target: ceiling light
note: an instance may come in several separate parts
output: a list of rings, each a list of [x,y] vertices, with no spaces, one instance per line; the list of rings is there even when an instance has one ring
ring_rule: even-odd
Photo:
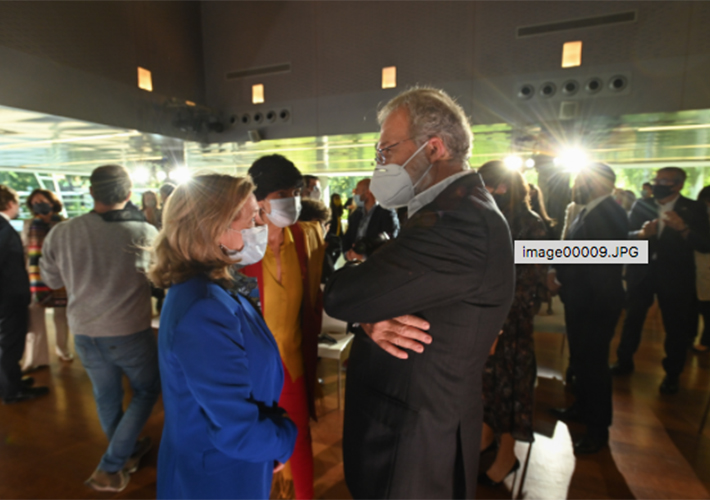
[[[530,169],[534,168],[535,164],[536,164],[534,159],[530,158],[525,161],[525,166]]]
[[[555,165],[560,167],[569,172],[577,173],[585,166],[589,163],[589,160],[586,153],[580,149],[576,148],[570,148],[572,149],[563,150],[560,154],[554,161]]]
[[[566,68],[581,66],[582,48],[582,41],[573,41],[571,42],[567,42],[563,44],[562,60],[561,67]]]
[[[523,159],[518,156],[510,155],[504,159],[504,163],[507,168],[511,170],[519,170],[523,165]]]
[[[179,167],[172,171],[171,171],[169,175],[170,179],[180,184],[186,182],[190,180],[192,175],[189,169],[185,167]]]
[[[138,74],[138,87],[142,89],[150,92],[153,90],[152,81],[152,76],[150,71],[144,68],[140,67],[137,68]]]
[[[396,88],[397,84],[396,83],[396,66],[389,66],[391,67],[386,67],[382,69],[382,89]]]
[[[699,129],[710,128],[710,124],[700,124],[696,125],[683,125],[661,126],[642,127],[635,129],[639,132],[669,131],[670,130],[682,130]]]
[[[150,172],[147,168],[143,167],[138,167],[133,170],[131,176],[132,180],[137,184],[145,184],[149,182],[150,178]]]
[[[141,132],[133,131],[129,132],[114,134],[105,134],[101,135],[76,137],[64,139],[60,139],[37,141],[29,141],[0,146],[0,150],[21,148],[25,148],[62,143],[85,142],[97,140],[108,139],[141,135]]]
[[[252,104],[261,104],[265,102],[264,91],[264,84],[256,84],[252,86]]]

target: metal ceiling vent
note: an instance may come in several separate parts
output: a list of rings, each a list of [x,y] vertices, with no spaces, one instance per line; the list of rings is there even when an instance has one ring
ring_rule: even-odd
[[[616,24],[637,22],[637,11],[630,11],[598,16],[536,25],[517,28],[517,36],[518,38],[579,29],[612,25]]]
[[[226,73],[226,80],[233,80],[250,77],[254,77],[269,76],[278,74],[289,73],[291,72],[291,63],[283,63],[274,65],[251,68],[233,71]]]

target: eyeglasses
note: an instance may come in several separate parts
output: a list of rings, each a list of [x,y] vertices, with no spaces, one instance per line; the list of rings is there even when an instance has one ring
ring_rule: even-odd
[[[413,140],[412,138],[408,138],[403,140],[384,148],[377,148],[377,145],[375,145],[376,153],[375,160],[377,164],[384,165],[387,160],[386,158],[389,154],[391,149],[407,141]]]

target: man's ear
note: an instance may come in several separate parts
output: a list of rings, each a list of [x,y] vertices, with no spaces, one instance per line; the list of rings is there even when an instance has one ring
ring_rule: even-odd
[[[127,198],[123,201],[126,202],[130,201],[132,194],[132,193],[133,192],[129,191]]]
[[[428,153],[428,158],[430,163],[434,163],[438,161],[451,159],[451,156],[446,146],[441,138],[435,136],[431,138],[430,137],[428,145],[426,149]]]

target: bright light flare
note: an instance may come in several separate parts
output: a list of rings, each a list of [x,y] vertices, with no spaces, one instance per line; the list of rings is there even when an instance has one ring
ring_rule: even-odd
[[[150,172],[147,168],[143,167],[138,167],[133,170],[131,176],[132,180],[137,184],[145,184],[149,182],[150,178]]]
[[[526,168],[530,169],[534,168],[536,164],[534,159],[530,158],[526,160],[525,163]]]
[[[163,182],[167,179],[167,175],[165,171],[161,170],[159,170],[156,175],[157,178],[159,182]]]
[[[191,179],[192,175],[189,169],[185,167],[178,167],[170,173],[169,178],[179,184],[189,181]]]
[[[523,159],[517,156],[512,155],[504,158],[504,163],[507,168],[511,170],[520,170],[523,165]]]
[[[554,161],[555,165],[569,172],[576,173],[578,172],[590,162],[586,153],[580,149],[575,148],[562,151],[558,157]]]

